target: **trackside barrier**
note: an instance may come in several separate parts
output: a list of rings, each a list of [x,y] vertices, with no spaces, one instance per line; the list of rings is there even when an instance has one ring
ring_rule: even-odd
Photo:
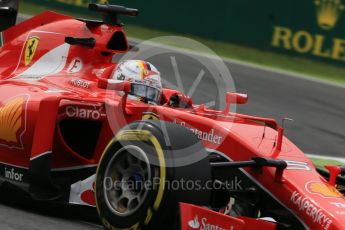
[[[131,0],[109,0],[109,4],[117,4],[140,9],[140,17],[136,19],[127,18],[123,20],[128,23],[184,35],[192,35],[268,50],[285,53],[289,55],[305,57],[344,66],[345,62],[345,0],[268,0],[264,1],[250,0],[233,1],[221,0],[213,2],[192,0],[184,1]],[[68,10],[92,15],[86,8],[89,2],[100,3],[105,2],[102,0],[25,0],[45,5],[49,8],[65,10],[68,6]]]

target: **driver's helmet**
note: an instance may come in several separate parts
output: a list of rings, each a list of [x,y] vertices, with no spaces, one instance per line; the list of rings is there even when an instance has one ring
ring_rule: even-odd
[[[129,98],[132,99],[142,101],[148,103],[158,104],[160,100],[162,87],[160,73],[151,63],[145,61],[139,60],[128,60],[123,62],[119,62],[114,71],[112,78],[118,80],[131,82],[131,90],[129,94]]]

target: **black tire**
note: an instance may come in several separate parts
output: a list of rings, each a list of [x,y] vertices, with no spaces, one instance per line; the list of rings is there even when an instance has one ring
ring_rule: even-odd
[[[203,188],[207,181],[211,181],[211,170],[206,151],[201,143],[192,132],[178,125],[170,123],[155,121],[139,121],[131,124],[122,129],[119,133],[109,144],[100,160],[96,176],[96,192],[97,210],[101,220],[106,229],[179,229],[178,215],[179,209],[178,202],[185,202],[200,205],[208,205],[211,197],[211,191]],[[127,171],[130,173],[138,164],[142,170],[142,176],[134,176],[135,180],[139,177],[146,182],[163,181],[167,183],[154,184],[149,189],[142,187],[130,191],[136,196],[138,191],[140,193],[139,197],[143,197],[140,202],[132,202],[138,206],[131,205],[129,199],[122,201],[122,196],[128,195],[128,190],[122,189],[119,195],[111,189],[107,190],[109,186],[106,178],[110,171],[114,171],[111,181],[123,178],[128,178],[124,184],[132,181],[132,176],[126,176]],[[190,187],[187,189],[179,184],[179,187],[172,187],[173,181],[182,181],[180,180],[197,182],[199,185],[194,184],[194,189]],[[179,160],[192,158],[197,158],[195,162],[181,166]],[[126,162],[135,161],[137,165],[133,163],[125,170],[126,165],[120,167],[121,161]],[[136,159],[126,159],[129,149],[135,154]],[[113,164],[115,165],[114,170],[110,170]],[[111,200],[115,197],[119,197],[120,201],[117,199]],[[145,153],[145,157],[139,155]],[[148,161],[150,165],[146,167]],[[131,207],[135,207],[131,211]]]

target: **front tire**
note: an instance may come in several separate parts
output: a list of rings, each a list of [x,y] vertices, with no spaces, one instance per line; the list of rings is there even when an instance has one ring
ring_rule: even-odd
[[[186,202],[201,205],[209,204],[211,191],[200,187],[211,179],[211,170],[206,151],[200,142],[191,131],[172,123],[148,121],[141,121],[129,125],[122,129],[109,144],[100,160],[96,176],[96,192],[97,210],[101,220],[106,229],[176,229],[179,225],[177,216],[178,210],[178,202]],[[176,186],[181,180],[186,181],[198,182],[199,186],[188,189]],[[186,165],[180,165],[179,158],[188,159],[196,156],[196,161]],[[171,186],[175,183],[175,187]]]

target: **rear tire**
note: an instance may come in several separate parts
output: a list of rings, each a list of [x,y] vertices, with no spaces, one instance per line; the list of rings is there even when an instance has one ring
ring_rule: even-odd
[[[106,229],[178,229],[179,224],[178,217],[178,202],[185,202],[200,205],[208,205],[211,197],[211,191],[202,187],[211,179],[211,170],[206,151],[201,143],[192,132],[176,124],[152,121],[141,121],[129,125],[122,129],[109,144],[100,160],[96,176],[96,192],[97,210],[101,220]],[[185,165],[181,165],[181,159],[196,159]],[[195,185],[187,187],[182,185],[182,180]]]

